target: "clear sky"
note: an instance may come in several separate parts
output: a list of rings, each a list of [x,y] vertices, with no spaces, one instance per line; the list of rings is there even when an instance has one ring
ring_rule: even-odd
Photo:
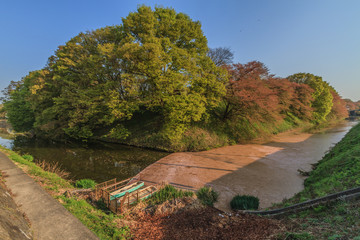
[[[324,80],[329,82],[345,98],[360,100],[360,0],[273,0],[172,0],[155,1],[119,0],[66,0],[60,1],[20,0],[0,1],[0,89],[6,87],[11,80],[19,80],[30,71],[37,70],[45,66],[48,57],[53,54],[57,47],[63,44],[79,33],[105,26],[121,24],[121,18],[127,16],[129,12],[135,11],[138,5],[173,7],[178,12],[183,12],[187,14],[194,20],[200,21],[210,47],[230,47],[235,53],[235,62],[245,63],[249,61],[256,60],[263,62],[277,76],[285,77],[291,74],[299,72],[307,72],[322,76]]]

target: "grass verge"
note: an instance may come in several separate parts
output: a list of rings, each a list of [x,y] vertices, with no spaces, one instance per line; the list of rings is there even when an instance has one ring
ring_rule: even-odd
[[[49,172],[44,170],[33,162],[25,159],[16,153],[10,150],[0,146],[0,150],[4,153],[36,181],[45,188],[45,190],[61,203],[64,207],[76,217],[86,226],[92,231],[101,239],[107,240],[114,239],[127,239],[131,238],[131,234],[129,228],[125,227],[118,227],[117,222],[123,217],[102,211],[89,203],[86,200],[75,197],[68,197],[64,195],[65,191],[75,189],[71,182],[62,178],[55,173]]]
[[[305,188],[292,198],[284,201],[280,206],[286,206],[311,199],[324,196],[333,193],[357,187],[360,187],[360,123],[349,131],[346,136],[323,157],[314,167],[314,169],[304,183]],[[350,202],[339,201],[332,203],[320,205],[304,211],[291,215],[285,219],[292,231],[278,238],[281,239],[356,239],[360,240],[360,202],[358,201]]]

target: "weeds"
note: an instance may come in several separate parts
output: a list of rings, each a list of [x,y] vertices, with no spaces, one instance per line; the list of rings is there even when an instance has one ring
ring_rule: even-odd
[[[45,171],[40,167],[33,162],[31,162],[25,159],[16,153],[1,146],[0,147],[1,151],[5,152],[11,160],[18,163],[24,168],[26,165],[25,169],[28,174],[42,179],[43,184],[54,186],[54,189],[65,188],[73,188],[71,184],[69,182],[62,178],[58,175],[52,172]]]
[[[257,197],[245,195],[239,196],[241,195],[237,195],[231,200],[230,205],[233,210],[257,210],[259,206],[259,200]]]
[[[59,162],[54,163],[50,163],[43,160],[35,164],[44,170],[48,172],[54,173],[58,175],[60,177],[64,179],[69,179],[70,174],[61,168],[61,166],[57,163]]]
[[[219,194],[212,189],[213,188],[207,187],[201,187],[196,193],[196,194],[198,198],[201,202],[203,204],[209,206],[213,206],[213,204],[217,201],[218,197]]]
[[[156,204],[160,204],[166,201],[175,199],[179,198],[188,197],[192,197],[194,193],[190,191],[185,191],[177,189],[171,185],[165,185],[165,186],[155,193],[147,200],[149,204],[155,205]]]
[[[22,155],[22,159],[23,158],[31,162],[33,162],[34,159],[32,155]]]
[[[78,180],[75,182],[75,186],[78,188],[83,188],[85,189],[90,188],[94,188],[96,184],[97,183],[93,180],[89,179],[80,179],[82,180]]]
[[[12,151],[0,146],[1,151],[7,154],[9,158],[16,162],[31,176],[45,185],[44,189],[51,190],[50,194],[56,199],[76,217],[86,226],[92,231],[101,239],[108,240],[131,239],[131,233],[129,227],[123,227],[119,228],[117,225],[117,221],[124,217],[111,214],[108,214],[101,210],[91,205],[87,201],[71,197],[70,198],[63,195],[59,195],[59,188],[68,189],[72,189],[73,187],[71,183],[63,179],[54,173],[57,172],[58,166],[52,166],[45,163],[39,165],[47,167],[54,172],[49,172],[44,170],[37,165],[35,163],[25,159],[19,155]],[[97,205],[104,208],[104,204],[98,201]]]

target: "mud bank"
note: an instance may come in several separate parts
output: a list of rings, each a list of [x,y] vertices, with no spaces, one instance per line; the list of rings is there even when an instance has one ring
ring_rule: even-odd
[[[311,134],[295,132],[290,132],[277,135],[270,144],[250,144],[229,146],[202,152],[192,153],[187,152],[170,154],[151,165],[137,175],[143,181],[154,183],[166,182],[183,189],[196,190],[205,185],[210,186],[220,193],[219,200],[215,207],[228,212],[230,199],[237,194],[247,194],[259,197],[261,208],[269,207],[273,203],[280,202],[285,198],[289,198],[303,189],[303,183],[304,177],[298,173],[298,169],[309,171],[312,164],[317,162],[329,148],[341,140],[346,133],[354,126],[357,122],[347,122],[317,134]]]

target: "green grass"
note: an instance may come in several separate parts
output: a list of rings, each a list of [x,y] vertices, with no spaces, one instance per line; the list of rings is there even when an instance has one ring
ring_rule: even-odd
[[[42,178],[44,181],[43,183],[50,186],[56,191],[61,188],[73,188],[72,184],[70,182],[63,179],[57,175],[57,174],[45,171],[33,162],[26,159],[16,153],[1,146],[0,145],[0,150],[8,155],[9,158],[15,162],[19,163],[23,166],[26,166],[27,170],[27,172],[31,175]]]
[[[217,203],[217,201],[219,194],[216,192],[210,187],[201,187],[196,193],[197,196],[200,201],[203,205],[209,206],[213,206],[216,201]]]
[[[259,200],[257,197],[245,195],[239,196],[241,195],[237,195],[231,200],[230,205],[233,210],[257,210],[259,206]]]
[[[165,185],[165,186],[155,193],[149,198],[147,199],[147,203],[153,205],[162,203],[169,200],[173,200],[179,198],[187,197],[191,197],[195,194],[193,192],[189,191],[185,191],[177,189],[171,185]]]
[[[316,165],[315,169],[311,172],[309,177],[305,181],[304,190],[297,194],[292,198],[283,202],[279,207],[304,201],[360,186],[360,123],[349,131],[346,136],[323,157]],[[297,223],[296,227],[291,227],[293,232],[285,239],[360,239],[360,201],[347,202],[339,201],[324,205],[320,205],[307,210],[294,214],[289,217],[291,221]]]
[[[33,156],[29,155],[22,155],[22,158],[31,162],[33,162],[34,159]]]
[[[80,179],[82,180],[78,180],[75,182],[75,186],[78,188],[83,188],[85,189],[90,188],[94,188],[97,183],[94,180],[90,179]]]
[[[67,198],[63,196],[60,196],[61,201],[65,208],[75,216],[101,239],[112,240],[123,239],[127,239],[131,238],[130,230],[126,227],[121,228],[117,228],[115,220],[120,218],[122,218],[118,216],[111,213],[109,214],[104,213],[103,211],[95,208],[84,200],[79,200],[75,198]]]
[[[324,196],[333,193],[357,187],[360,187],[360,123],[350,130],[344,138],[337,144],[316,164],[315,169],[311,171],[310,176],[306,179],[304,184],[305,188],[293,198],[287,201],[290,202],[295,202],[304,201],[315,198]]]
[[[305,122],[290,114],[287,114],[286,118],[280,121],[262,122],[253,120],[251,121],[245,118],[229,119],[225,120],[217,118],[213,116],[206,120],[190,124],[182,135],[180,139],[175,139],[169,140],[162,132],[162,128],[164,121],[160,115],[145,110],[142,114],[135,114],[131,120],[122,122],[129,134],[125,139],[111,139],[105,136],[106,128],[95,134],[105,140],[142,147],[144,147],[172,152],[187,151],[201,151],[224,146],[231,145],[238,143],[245,143],[255,139],[267,139],[276,134],[296,128],[309,128],[311,124],[309,122]]]
[[[101,239],[107,240],[114,239],[127,239],[131,238],[131,234],[129,228],[125,227],[120,228],[116,226],[116,221],[120,221],[123,216],[117,215],[109,214],[83,200],[71,197],[69,198],[59,194],[59,190],[62,189],[70,190],[75,187],[68,181],[53,173],[45,171],[34,163],[22,157],[16,153],[10,150],[0,146],[0,150],[6,154],[7,154],[10,159],[20,164],[29,175],[36,177],[35,179],[42,182],[45,189],[50,190],[54,198],[59,200],[64,206],[86,226],[92,231]]]

